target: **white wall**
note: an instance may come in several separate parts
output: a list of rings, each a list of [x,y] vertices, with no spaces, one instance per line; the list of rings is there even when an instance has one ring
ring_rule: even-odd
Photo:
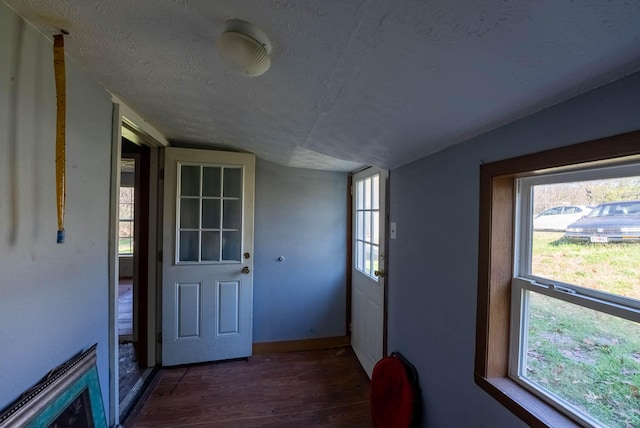
[[[421,380],[426,412],[425,427],[514,427],[525,425],[475,385],[473,376],[475,344],[478,250],[479,166],[483,163],[640,129],[640,74],[636,74],[433,155],[391,171],[391,221],[397,222],[397,240],[390,240],[388,352],[400,351],[417,366]]]
[[[108,94],[67,58],[67,200],[65,224],[67,241],[56,245],[55,139],[56,102],[51,43],[0,2],[0,89],[0,408],[5,407],[57,365],[97,342],[99,375],[106,412],[108,412],[108,229],[111,128],[112,105]]]

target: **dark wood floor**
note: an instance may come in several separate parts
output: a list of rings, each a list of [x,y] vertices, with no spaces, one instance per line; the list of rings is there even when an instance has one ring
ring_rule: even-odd
[[[261,428],[310,427],[372,427],[369,406],[369,381],[350,347],[326,350],[258,355],[245,360],[162,369],[157,376],[157,381],[145,403],[139,404],[125,423],[126,428],[164,427]]]

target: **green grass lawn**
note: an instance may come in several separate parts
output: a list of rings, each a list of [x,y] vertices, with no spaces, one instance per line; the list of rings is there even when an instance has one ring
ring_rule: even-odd
[[[574,243],[564,239],[564,232],[534,232],[533,247],[532,274],[561,281],[640,300],[640,243],[612,243],[608,244]]]
[[[119,238],[119,246],[118,250],[119,254],[133,254],[133,242],[132,238]]]
[[[640,325],[535,293],[530,293],[529,330],[527,349],[526,376],[535,383],[611,427],[640,427]],[[535,232],[533,247],[533,274],[640,299],[640,244],[580,244],[567,242],[561,233]]]

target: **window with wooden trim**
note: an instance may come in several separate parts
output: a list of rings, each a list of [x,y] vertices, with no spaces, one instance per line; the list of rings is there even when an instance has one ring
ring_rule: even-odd
[[[534,215],[552,205],[596,206],[600,204],[613,203],[607,212],[619,211],[628,217],[634,215],[636,197],[634,193],[640,171],[640,133],[637,132],[502,161],[481,165],[481,189],[477,341],[475,379],[479,385],[531,426],[636,426],[640,421],[637,411],[640,403],[640,361],[636,347],[640,349],[640,305],[637,294],[640,275],[633,260],[640,252],[640,246],[633,237],[636,225],[624,225],[622,234],[612,232],[600,223],[585,237],[590,219],[580,220],[551,236],[534,228]],[[556,185],[555,199],[542,204],[540,195]],[[595,191],[602,188],[610,189],[609,196],[595,196]]]
[[[134,251],[134,195],[135,190],[134,187],[126,186],[121,186],[119,190],[119,209],[118,232],[118,252],[119,256],[132,256]]]

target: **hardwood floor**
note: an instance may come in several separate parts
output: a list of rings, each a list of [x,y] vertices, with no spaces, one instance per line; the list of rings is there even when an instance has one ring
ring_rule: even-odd
[[[118,332],[119,336],[131,336],[133,333],[133,286],[132,279],[128,278],[120,278],[118,286]]]
[[[245,360],[205,364],[162,369],[157,375],[156,382],[147,400],[136,407],[124,425],[128,428],[169,427],[253,428],[310,427],[372,427],[369,406],[369,380],[350,347],[313,351],[257,355]]]

